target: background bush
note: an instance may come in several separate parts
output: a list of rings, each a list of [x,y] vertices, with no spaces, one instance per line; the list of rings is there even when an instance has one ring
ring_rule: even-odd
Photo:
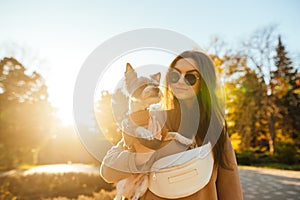
[[[57,197],[61,196],[71,198],[76,198],[80,195],[92,196],[93,194],[102,190],[112,191],[115,187],[111,184],[107,184],[104,180],[100,178],[99,174],[87,173],[76,173],[73,172],[69,173],[38,173],[27,175],[20,173],[4,176],[0,176],[0,199],[14,199],[12,198],[28,200]]]
[[[299,163],[299,159],[300,159],[299,155],[297,153],[297,149],[295,145],[289,142],[278,142],[276,145],[276,152],[275,157],[277,158],[278,162],[291,165],[291,164],[295,164]]]

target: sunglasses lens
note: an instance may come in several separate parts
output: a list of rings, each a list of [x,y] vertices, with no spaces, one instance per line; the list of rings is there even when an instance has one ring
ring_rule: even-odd
[[[184,78],[185,78],[185,81],[187,84],[192,86],[193,85],[196,83],[197,79],[196,75],[192,74],[186,74]]]
[[[169,82],[173,83],[177,83],[178,82],[180,78],[180,74],[176,72],[170,72],[169,75],[168,80],[169,78]]]
[[[197,81],[197,79],[196,75],[189,73],[187,74],[185,74],[184,79],[187,85],[193,86]],[[177,83],[179,81],[181,74],[177,72],[173,72],[175,71],[171,72],[170,72],[168,76],[168,81],[171,83]]]

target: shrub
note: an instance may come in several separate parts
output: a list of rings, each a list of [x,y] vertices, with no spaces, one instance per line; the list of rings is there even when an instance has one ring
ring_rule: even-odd
[[[97,193],[94,193],[93,196],[89,196],[81,195],[77,197],[79,198],[73,199],[75,198],[71,199],[64,197],[60,197],[50,198],[42,199],[45,200],[113,200],[116,194],[116,192],[115,190],[111,191],[106,191],[102,189]]]
[[[239,165],[257,165],[269,163],[276,163],[277,161],[276,157],[275,157],[264,152],[259,152],[246,151],[236,154],[237,160]]]
[[[253,152],[245,151],[246,152],[237,153],[236,155],[238,164],[241,165],[249,165],[253,164],[255,160],[255,156],[254,156]]]
[[[290,142],[277,142],[275,148],[275,155],[277,159],[280,163],[289,164],[289,165],[293,164],[297,164],[298,160],[297,155],[297,150],[295,145]]]
[[[0,175],[0,185],[2,186],[1,190],[5,190],[4,194],[9,197],[17,197],[17,199],[21,199],[28,200],[62,196],[70,198],[76,198],[80,195],[92,196],[93,194],[101,189],[104,189],[110,191],[114,188],[112,184],[107,184],[104,180],[100,178],[99,174],[85,173],[79,173],[72,172],[68,173],[37,173],[28,175],[20,174],[9,175],[4,177]]]

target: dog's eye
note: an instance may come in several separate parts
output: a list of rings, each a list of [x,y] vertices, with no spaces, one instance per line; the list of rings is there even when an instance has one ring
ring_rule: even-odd
[[[146,87],[144,84],[143,86],[141,86],[135,89],[131,95],[131,96],[136,98],[140,97],[141,94]]]

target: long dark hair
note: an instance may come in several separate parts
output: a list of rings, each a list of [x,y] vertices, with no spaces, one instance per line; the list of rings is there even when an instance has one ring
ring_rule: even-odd
[[[197,51],[185,51],[176,57],[171,63],[166,75],[165,84],[165,89],[164,93],[165,97],[165,107],[168,109],[173,109],[179,113],[180,113],[180,104],[178,99],[172,94],[168,80],[168,75],[170,70],[175,67],[176,63],[181,59],[191,58],[195,61],[197,65],[196,67],[200,75],[200,83],[199,90],[197,94],[197,100],[199,108],[200,114],[198,129],[195,138],[198,145],[200,145],[206,141],[210,141],[214,146],[213,151],[215,162],[224,168],[229,169],[229,164],[227,160],[226,156],[224,152],[224,146],[226,142],[227,136],[227,127],[223,112],[221,108],[220,103],[217,97],[216,90],[216,76],[215,67],[211,59],[205,54],[201,52]],[[214,121],[214,127],[216,123],[220,130],[212,130],[209,128],[212,118]],[[179,122],[178,117],[180,120],[180,114],[176,114],[177,119],[172,122]]]

